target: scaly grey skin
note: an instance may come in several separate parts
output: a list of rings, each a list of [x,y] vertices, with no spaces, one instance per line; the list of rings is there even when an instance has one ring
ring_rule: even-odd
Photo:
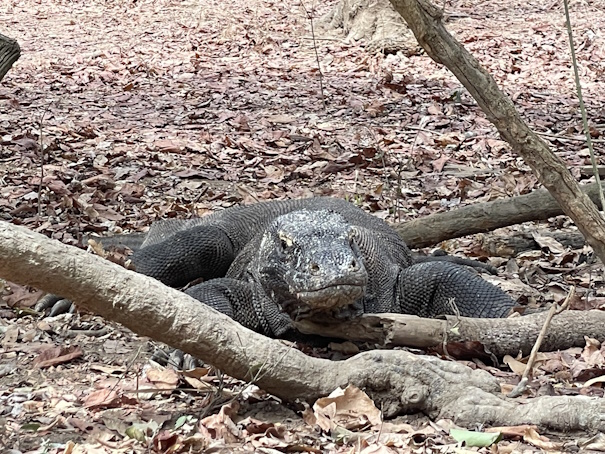
[[[340,199],[326,198],[266,202],[244,207],[231,208],[203,218],[184,221],[165,221],[153,225],[140,250],[135,253],[133,260],[138,271],[155,277],[169,285],[181,286],[201,276],[208,281],[187,289],[187,293],[232,317],[247,327],[270,336],[285,336],[291,328],[291,320],[304,317],[344,319],[364,313],[390,312],[415,314],[427,317],[453,313],[452,300],[463,316],[502,317],[508,314],[514,303],[510,297],[465,268],[445,262],[426,262],[414,264],[410,251],[394,230],[381,220]]]
[[[364,313],[378,313],[382,312],[409,313],[427,317],[454,313],[453,301],[462,316],[497,317],[507,316],[513,304],[512,298],[464,267],[446,262],[429,262],[410,264],[410,253],[405,243],[385,229],[385,234],[349,222],[339,213],[327,210],[300,210],[278,216],[239,253],[223,279],[211,280],[188,289],[187,293],[228,314],[244,325],[267,335],[278,337],[286,335],[291,328],[291,321],[301,318],[330,319],[348,319]],[[226,289],[238,289],[238,295],[224,293]],[[391,241],[386,248],[385,236]]]
[[[183,286],[196,279],[203,278],[204,282],[186,289],[186,293],[228,315],[247,327],[272,337],[288,336],[292,331],[292,320],[308,317],[319,319],[347,319],[363,313],[393,312],[414,314],[427,317],[458,312],[463,316],[480,317],[502,317],[508,314],[514,303],[509,296],[464,267],[443,261],[426,261],[414,263],[410,251],[395,231],[384,222],[343,200],[331,198],[312,198],[308,199],[266,202],[243,207],[235,207],[201,218],[183,221],[175,220],[161,221],[152,226],[134,254],[133,259],[137,271],[155,278],[171,286]]]

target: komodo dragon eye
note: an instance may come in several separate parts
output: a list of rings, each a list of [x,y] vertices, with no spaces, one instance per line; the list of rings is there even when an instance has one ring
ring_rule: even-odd
[[[279,234],[280,245],[281,249],[285,252],[293,246],[293,243],[292,239],[282,234]]]

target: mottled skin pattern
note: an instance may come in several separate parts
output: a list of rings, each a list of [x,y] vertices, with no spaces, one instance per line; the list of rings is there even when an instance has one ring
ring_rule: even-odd
[[[228,209],[203,218],[186,221],[165,221],[153,225],[140,250],[135,253],[133,260],[138,271],[157,278],[168,285],[181,286],[201,276],[205,281],[186,290],[188,294],[228,315],[249,328],[270,336],[284,336],[291,328],[291,320],[303,317],[342,319],[365,313],[393,312],[414,314],[427,317],[458,312],[463,316],[502,317],[508,314],[514,303],[510,297],[465,267],[442,261],[414,263],[410,251],[394,230],[384,222],[343,200],[330,198],[309,199],[268,202]]]

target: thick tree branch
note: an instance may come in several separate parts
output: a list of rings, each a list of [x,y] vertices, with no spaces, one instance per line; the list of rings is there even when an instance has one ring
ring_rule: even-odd
[[[366,314],[353,320],[328,325],[315,323],[308,320],[297,322],[297,329],[303,333],[372,343],[382,347],[394,347],[401,346],[421,348],[436,348],[448,343],[478,341],[485,347],[486,351],[499,357],[507,354],[515,356],[521,351],[525,356],[529,353],[544,323],[546,313],[534,314],[521,317],[502,319],[477,319],[448,316],[444,319],[426,319],[411,315],[410,314]],[[542,346],[542,351],[552,351],[585,345],[585,335],[605,343],[605,311],[568,311],[557,315],[552,321]]]
[[[390,0],[394,7],[402,16],[423,48],[432,59],[447,66],[470,93],[502,136],[533,170],[539,180],[549,191],[565,212],[576,224],[601,261],[605,262],[605,221],[595,206],[582,191],[562,160],[549,149],[547,144],[531,130],[520,117],[510,99],[500,90],[492,77],[467,50],[450,35],[441,22],[442,11],[426,0]]]

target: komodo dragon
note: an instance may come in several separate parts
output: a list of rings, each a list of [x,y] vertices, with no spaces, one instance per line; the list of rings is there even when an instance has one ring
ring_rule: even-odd
[[[292,330],[292,320],[308,317],[347,319],[363,313],[391,312],[413,314],[428,317],[459,312],[461,316],[480,317],[505,317],[515,303],[509,296],[465,267],[444,261],[415,262],[406,244],[388,224],[341,199],[321,197],[307,199],[263,202],[248,206],[230,208],[204,217],[187,220],[164,220],[153,224],[147,234],[142,236],[124,236],[127,244],[135,250],[132,260],[137,271],[157,279],[169,286],[180,287],[201,278],[205,281],[184,290],[187,294],[228,315],[246,327],[272,337],[282,337]]]

